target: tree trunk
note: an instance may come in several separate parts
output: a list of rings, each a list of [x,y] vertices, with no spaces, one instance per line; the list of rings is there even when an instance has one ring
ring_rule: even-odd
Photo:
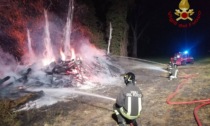
[[[108,42],[107,55],[111,54],[110,53],[110,48],[112,36],[112,30],[113,30],[111,22],[110,23],[110,27],[109,38]]]
[[[137,57],[138,56],[137,52],[138,54],[138,48],[139,44],[138,46],[138,41],[141,37],[143,33],[148,25],[148,22],[142,29],[140,33],[137,34],[137,29],[136,31],[137,27],[137,25],[134,29],[132,26],[133,38],[133,50],[132,55],[133,57]]]
[[[120,44],[120,55],[123,56],[127,56],[127,51],[128,39],[127,41],[128,35],[127,28],[125,28],[124,35],[124,37]]]
[[[133,31],[133,50],[132,55],[133,57],[137,57],[138,56],[137,51],[138,53],[137,47],[138,45],[138,41],[137,43],[138,39],[135,31]]]

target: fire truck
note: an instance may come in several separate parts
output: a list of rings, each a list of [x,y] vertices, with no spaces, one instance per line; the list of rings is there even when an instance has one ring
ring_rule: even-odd
[[[183,51],[185,52],[181,52],[175,53],[174,57],[171,57],[170,61],[172,62],[170,63],[173,63],[177,65],[177,66],[189,64],[193,64],[194,62],[194,58],[193,57],[189,55],[188,51]]]

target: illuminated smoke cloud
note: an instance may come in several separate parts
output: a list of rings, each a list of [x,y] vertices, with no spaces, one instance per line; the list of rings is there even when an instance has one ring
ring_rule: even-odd
[[[28,19],[28,25],[24,27],[22,26],[27,22],[23,21],[21,25],[24,29],[22,33],[20,32],[14,37],[21,36],[27,36],[22,38],[26,38],[24,43],[21,39],[19,47],[24,48],[24,54],[21,63],[16,61],[16,60],[13,56],[9,54],[4,52],[0,49],[0,74],[2,78],[6,76],[10,76],[10,80],[5,82],[4,85],[12,84],[7,87],[8,88],[3,88],[3,94],[0,93],[0,95],[11,98],[16,98],[20,95],[15,96],[10,94],[18,93],[22,95],[17,89],[21,87],[29,91],[44,91],[44,96],[36,101],[36,105],[40,107],[44,105],[49,105],[63,100],[70,95],[71,90],[65,88],[82,89],[87,90],[93,88],[100,88],[104,86],[111,85],[115,85],[123,83],[121,78],[119,77],[120,73],[124,73],[123,69],[117,65],[112,63],[106,55],[104,50],[97,49],[89,40],[88,35],[81,32],[87,32],[86,29],[81,26],[74,26],[74,22],[72,27],[66,27],[67,24],[66,21],[62,20],[57,16],[47,11],[43,10],[42,15],[36,18]],[[66,51],[71,55],[70,60],[65,54],[64,56],[67,62],[72,62],[75,66],[61,74],[54,73],[52,72],[55,67],[58,63],[58,59],[62,58],[61,51],[65,52]],[[68,50],[63,50],[65,49],[66,39],[69,39],[70,49]],[[77,63],[73,62],[77,60],[81,61],[82,63],[80,67],[78,67],[82,69],[75,69]],[[80,77],[85,80],[81,82],[76,80]],[[20,14],[18,20],[19,18],[22,22],[24,18],[23,19]],[[65,74],[70,71],[72,74]],[[65,34],[67,30],[70,34]],[[62,64],[61,67],[64,67],[65,65]],[[27,73],[28,69],[31,71]],[[73,57],[73,61],[69,61],[72,59]],[[51,65],[55,63],[55,66]]]
[[[17,63],[14,57],[8,53],[4,52],[0,47],[0,60],[1,58],[0,63],[0,76],[2,77],[7,76],[7,74],[15,72],[17,65]]]

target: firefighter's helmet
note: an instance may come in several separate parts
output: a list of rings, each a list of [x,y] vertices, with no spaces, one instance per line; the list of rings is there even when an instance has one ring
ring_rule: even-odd
[[[125,84],[127,85],[129,82],[133,82],[131,83],[135,84],[135,75],[131,72],[127,72],[129,73],[123,74]]]

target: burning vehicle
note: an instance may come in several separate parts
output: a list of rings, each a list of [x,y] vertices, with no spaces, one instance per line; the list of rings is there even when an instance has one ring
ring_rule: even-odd
[[[193,57],[189,55],[188,51],[183,51],[185,52],[179,52],[174,55],[174,57],[171,57],[170,62],[177,65],[177,66],[189,64],[193,64],[194,62],[194,58]]]

